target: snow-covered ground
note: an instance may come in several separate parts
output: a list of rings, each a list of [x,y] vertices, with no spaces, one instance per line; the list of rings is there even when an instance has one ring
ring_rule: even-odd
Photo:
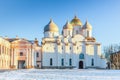
[[[25,69],[21,70],[16,70],[10,71],[0,72],[0,80],[120,80],[120,70],[103,70],[87,69],[80,69],[82,70],[78,69]]]

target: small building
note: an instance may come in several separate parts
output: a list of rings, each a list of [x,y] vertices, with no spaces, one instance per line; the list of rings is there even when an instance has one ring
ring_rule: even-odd
[[[22,38],[17,38],[19,37],[13,38],[4,38],[0,37],[0,69],[18,69],[33,68],[41,68],[41,47],[38,43],[38,40],[37,39],[33,40],[29,40]]]
[[[9,69],[10,67],[10,47],[11,43],[10,45],[9,41],[6,40],[1,37],[0,38],[0,69]]]
[[[113,69],[120,69],[120,51],[113,53],[110,55],[110,68]]]

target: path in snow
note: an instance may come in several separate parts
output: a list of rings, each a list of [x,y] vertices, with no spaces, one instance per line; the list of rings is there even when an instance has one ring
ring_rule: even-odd
[[[7,71],[0,73],[0,80],[120,80],[120,70],[102,70],[86,69],[80,69],[82,70],[76,69],[25,69],[21,70]]]

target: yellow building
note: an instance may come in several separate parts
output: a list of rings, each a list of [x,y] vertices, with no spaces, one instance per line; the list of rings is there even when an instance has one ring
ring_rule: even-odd
[[[0,38],[0,69],[9,69],[10,67],[10,42],[6,40],[1,37]]]

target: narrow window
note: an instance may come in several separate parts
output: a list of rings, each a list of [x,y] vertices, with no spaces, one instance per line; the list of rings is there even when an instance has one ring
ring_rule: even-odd
[[[77,47],[77,51],[79,48],[80,47]]]
[[[50,58],[50,66],[54,65],[52,63],[52,58]]]
[[[61,60],[61,65],[64,66],[64,59]]]
[[[69,64],[71,67],[72,63],[72,59],[69,59]]]
[[[89,37],[89,31],[87,31],[87,37]]]
[[[78,34],[78,30],[77,29],[76,34]]]
[[[70,49],[71,51],[71,46]]]
[[[37,57],[39,57],[39,53],[37,51],[36,56]]]
[[[63,47],[62,45],[62,49],[63,51]]]
[[[37,64],[38,69],[39,68],[39,64]]]
[[[54,33],[52,33],[52,38],[54,35]]]
[[[23,52],[20,52],[20,56],[23,56]]]
[[[92,59],[91,65],[94,66],[94,59]]]

